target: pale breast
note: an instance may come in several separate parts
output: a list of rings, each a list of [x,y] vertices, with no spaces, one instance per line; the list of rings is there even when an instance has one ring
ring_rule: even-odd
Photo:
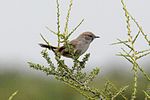
[[[80,41],[76,47],[77,52],[81,55],[86,52],[89,46],[89,44],[86,44]]]

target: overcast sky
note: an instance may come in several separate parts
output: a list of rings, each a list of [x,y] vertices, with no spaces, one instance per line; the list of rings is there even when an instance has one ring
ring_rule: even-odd
[[[56,4],[55,0],[0,0],[0,64],[6,64],[23,63],[25,66],[27,61],[39,62],[42,63],[44,62],[40,54],[41,49],[38,45],[39,42],[43,42],[40,36],[40,32],[54,45],[56,45],[57,38],[44,27],[47,26],[52,29],[56,31]],[[110,64],[120,63],[121,64],[127,64],[129,63],[122,58],[122,59],[114,55],[120,51],[120,47],[108,45],[115,42],[117,38],[126,39],[126,30],[124,13],[122,7],[120,0],[74,0],[69,24],[69,29],[71,29],[75,26],[84,18],[85,20],[78,30],[71,36],[71,40],[77,36],[82,32],[86,31],[90,31],[101,37],[101,38],[94,41],[87,52],[91,52],[91,57],[89,61],[89,65],[96,66],[101,66],[101,69],[106,70],[111,68]],[[150,6],[150,0],[125,0],[128,8],[131,13],[143,27],[145,33],[150,33],[150,12],[149,14]],[[60,0],[61,14],[61,25],[64,25],[64,20],[66,16],[66,12],[68,7],[68,0]],[[143,46],[143,42],[139,42],[138,46],[141,48]],[[143,41],[142,38],[138,41]],[[133,25],[133,30],[135,27]]]

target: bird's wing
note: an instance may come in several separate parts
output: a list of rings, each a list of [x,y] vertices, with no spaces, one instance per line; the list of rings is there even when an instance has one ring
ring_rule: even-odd
[[[70,40],[70,43],[75,49],[79,43],[80,42],[76,40],[72,40],[71,42]]]
[[[65,46],[61,46],[58,50],[58,52],[62,52],[65,48]]]
[[[75,49],[74,50],[75,54],[77,55],[81,55],[82,50],[83,49],[79,47],[81,47],[81,42],[78,40],[73,40],[69,43],[71,43]]]
[[[76,40],[73,40],[68,43],[73,46],[73,48],[76,48],[77,42]],[[65,49],[66,47],[65,46],[61,46],[58,50],[59,52],[62,52],[62,51],[64,52]],[[68,52],[68,51],[65,51]],[[67,50],[67,49],[66,50]]]

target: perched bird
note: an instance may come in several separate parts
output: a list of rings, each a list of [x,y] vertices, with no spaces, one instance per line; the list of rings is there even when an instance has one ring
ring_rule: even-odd
[[[84,53],[86,52],[89,47],[90,43],[96,38],[98,38],[100,37],[95,35],[91,32],[85,32],[81,33],[76,39],[74,39],[68,43],[73,47],[73,51],[74,50],[73,52],[75,52],[76,55],[80,56]],[[66,46],[57,47],[45,44],[39,44],[40,46],[44,48],[48,48],[49,50],[53,50],[55,52],[60,52],[61,55],[69,58],[72,58],[71,54],[68,50],[67,48],[66,50]]]

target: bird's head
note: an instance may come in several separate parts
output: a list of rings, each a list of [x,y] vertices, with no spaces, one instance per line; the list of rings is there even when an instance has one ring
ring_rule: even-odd
[[[91,32],[84,32],[80,34],[78,38],[78,39],[83,40],[84,40],[90,43],[96,38],[100,38],[100,37],[95,35]]]

